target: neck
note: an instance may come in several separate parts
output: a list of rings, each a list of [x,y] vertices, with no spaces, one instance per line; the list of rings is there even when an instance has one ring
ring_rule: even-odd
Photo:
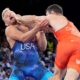
[[[11,24],[14,25],[20,24],[16,21]]]

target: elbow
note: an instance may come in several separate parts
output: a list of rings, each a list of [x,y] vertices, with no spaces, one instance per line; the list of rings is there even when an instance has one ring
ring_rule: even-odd
[[[27,39],[26,39],[22,36],[21,35],[19,41],[23,42],[23,43],[27,41]]]
[[[46,39],[45,44],[43,50],[44,52],[47,48],[47,41]]]
[[[39,49],[41,50],[39,51],[44,52],[46,49],[46,47],[43,47]]]
[[[22,41],[23,43],[27,41],[28,40],[22,39]]]
[[[47,48],[46,47],[42,49],[43,53]]]
[[[44,45],[40,47],[40,51],[44,52],[47,48],[47,44]]]
[[[47,44],[46,44],[43,49],[44,52],[47,48]]]

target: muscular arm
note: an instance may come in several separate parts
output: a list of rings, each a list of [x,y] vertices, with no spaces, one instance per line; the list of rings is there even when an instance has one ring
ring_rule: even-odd
[[[31,24],[33,24],[37,22],[38,21],[42,21],[46,19],[46,16],[42,16],[30,15],[26,15],[22,16],[16,16],[17,21],[19,21],[26,25]]]
[[[47,25],[47,21],[45,19],[44,21],[38,24],[32,29],[29,31],[24,33],[18,30],[15,26],[11,26],[7,27],[5,32],[7,37],[8,37],[14,40],[18,40],[23,42],[31,40],[35,35],[38,31],[39,31],[44,27]]]
[[[35,22],[37,18],[37,16],[33,15],[25,15],[23,16],[16,16],[17,21],[21,22],[26,25],[30,24],[35,23]]]
[[[63,74],[62,69],[60,69],[55,65],[53,69],[54,73],[53,77],[52,77],[48,80],[62,80]]]
[[[14,40],[18,40],[23,42],[28,41],[34,37],[35,35],[39,30],[39,28],[37,27],[35,27],[31,30],[27,32],[23,33],[17,29],[13,26],[8,26],[10,27],[7,27],[5,32],[7,37],[8,37]]]
[[[41,31],[37,33],[37,40],[39,49],[42,51],[46,50],[47,44],[47,42],[45,34],[43,31]]]

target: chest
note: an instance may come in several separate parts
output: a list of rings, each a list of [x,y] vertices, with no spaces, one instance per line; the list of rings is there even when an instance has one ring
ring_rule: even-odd
[[[36,46],[32,43],[24,43],[26,44],[21,44],[20,47],[21,50],[27,50],[36,49]]]
[[[20,24],[18,25],[16,25],[20,31],[24,32],[24,33],[28,31],[29,30],[27,26]]]

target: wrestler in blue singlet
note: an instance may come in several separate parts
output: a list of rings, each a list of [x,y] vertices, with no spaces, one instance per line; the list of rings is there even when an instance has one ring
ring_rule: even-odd
[[[31,77],[35,79],[34,80],[36,80],[48,80],[49,78],[49,77],[53,76],[53,73],[51,72],[41,64],[38,53],[37,49],[38,50],[35,42],[31,41],[23,43],[18,41],[16,41],[16,43],[14,45],[13,50],[12,48],[15,62],[12,72],[11,76],[10,76],[9,80],[27,80],[26,77]],[[31,79],[32,80],[33,80],[34,79]]]

